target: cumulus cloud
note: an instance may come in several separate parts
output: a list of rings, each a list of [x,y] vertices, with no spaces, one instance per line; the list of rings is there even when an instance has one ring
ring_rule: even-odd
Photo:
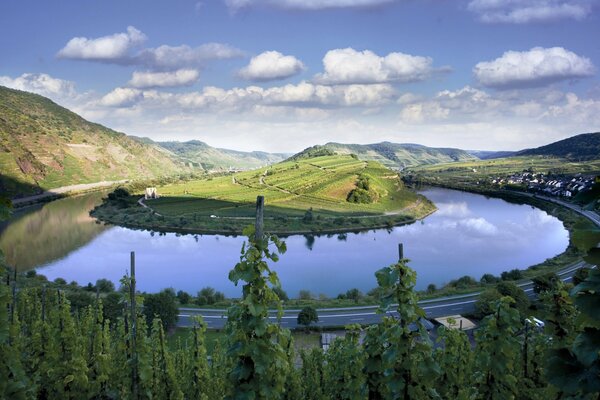
[[[183,67],[201,67],[208,61],[241,57],[245,54],[238,49],[226,44],[216,43],[207,43],[194,48],[187,45],[175,46],[162,45],[156,48],[152,48],[144,49],[132,58],[133,63],[144,65],[150,68],[163,69],[177,69]]]
[[[264,81],[281,80],[290,77],[299,73],[306,68],[304,64],[294,56],[286,55],[276,51],[266,51],[252,58],[247,66],[243,68],[239,71],[239,76],[246,80],[255,81]]]
[[[122,60],[126,59],[131,50],[139,46],[146,40],[146,36],[140,31],[132,26],[128,26],[127,32],[115,34],[94,39],[83,37],[77,37],[73,38],[58,52],[57,56],[63,58],[102,61],[109,61]]]
[[[595,72],[595,67],[589,59],[578,55],[561,47],[546,48],[536,47],[530,50],[522,52],[512,51],[507,51],[500,57],[492,61],[480,62],[474,67],[473,72],[476,78],[482,85],[502,89],[522,87],[537,87],[559,81],[592,76]]]
[[[414,56],[398,52],[394,52],[382,57],[369,50],[357,51],[351,48],[329,50],[323,59],[324,73],[316,75],[315,81],[324,84],[364,84],[398,82],[412,82],[424,80],[432,74],[432,59],[428,57]]]
[[[566,19],[582,20],[590,14],[592,10],[591,4],[596,0],[472,0],[468,5],[468,9],[477,14],[480,20],[487,23],[520,23],[539,22]]]
[[[345,8],[368,7],[378,6],[392,3],[396,0],[224,0],[229,9],[234,12],[240,9],[253,6],[270,6],[279,8],[305,10],[317,10],[331,8]]]
[[[197,70],[189,69],[181,69],[173,72],[145,72],[135,71],[129,83],[132,87],[139,88],[164,87],[190,86],[197,81],[199,77],[199,73]]]
[[[175,70],[188,67],[197,68],[202,67],[207,61],[239,57],[243,56],[244,52],[229,45],[220,43],[207,43],[194,48],[187,45],[175,46],[162,45],[156,48],[140,48],[147,36],[130,25],[125,33],[119,33],[94,39],[82,37],[76,37],[70,40],[65,47],[57,53],[57,57],[79,60],[85,60],[124,65],[141,65],[151,69],[160,70]]]
[[[0,85],[19,90],[31,92],[55,99],[62,97],[72,96],[76,94],[75,90],[75,86],[73,82],[51,77],[50,75],[43,73],[26,73],[14,79],[8,76],[0,76]]]
[[[121,88],[119,87],[105,95],[99,100],[99,104],[103,106],[110,107],[125,107],[130,106],[138,102],[144,98],[143,92],[137,89],[129,88]]]

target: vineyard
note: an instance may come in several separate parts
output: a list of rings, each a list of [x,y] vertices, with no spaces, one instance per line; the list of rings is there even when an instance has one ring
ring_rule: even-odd
[[[277,275],[269,266],[287,251],[284,243],[276,237],[262,235],[262,225],[257,222],[257,228],[249,227],[244,233],[249,236],[238,262],[229,273],[230,281],[243,284],[243,298],[229,309],[225,340],[218,342],[209,356],[205,344],[205,325],[199,319],[190,338],[170,350],[159,318],[148,327],[141,312],[144,300],[136,290],[134,271],[122,279],[122,314],[113,321],[104,318],[101,296],[92,306],[81,309],[72,306],[61,291],[32,288],[18,290],[2,262],[1,272],[4,284],[0,286],[0,398],[13,399],[370,399],[597,399],[600,391],[600,272],[593,268],[585,280],[570,289],[560,281],[548,286],[539,296],[538,310],[543,313],[546,324],[544,330],[516,308],[514,299],[508,296],[491,302],[488,313],[472,339],[464,331],[439,327],[439,340],[433,344],[419,321],[424,315],[413,288],[417,277],[405,258],[376,272],[381,313],[387,313],[395,303],[398,317],[386,316],[381,324],[362,328],[358,325],[346,326],[346,337],[335,340],[326,352],[316,349],[296,355],[289,330],[267,321],[269,307],[282,308],[276,290],[280,285]]]
[[[107,203],[93,211],[93,215],[102,220],[116,224],[158,230],[176,229],[199,232],[240,233],[254,213],[254,200],[258,194],[266,197],[265,221],[270,231],[278,234],[332,232],[380,227],[388,227],[421,219],[436,209],[426,198],[406,188],[398,174],[375,162],[361,161],[350,155],[317,157],[285,162],[257,170],[216,177],[165,185],[158,188],[161,198],[145,201],[149,209],[142,209],[137,202],[144,188],[130,189],[132,196],[117,203]],[[348,201],[349,194],[356,188],[360,177],[369,180],[371,193],[369,202],[356,202]]]

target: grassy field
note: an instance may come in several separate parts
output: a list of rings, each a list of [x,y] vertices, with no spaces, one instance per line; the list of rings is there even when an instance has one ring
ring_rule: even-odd
[[[280,163],[267,168],[224,176],[167,185],[157,188],[161,198],[145,201],[154,212],[137,206],[136,202],[141,192],[116,205],[109,202],[94,211],[94,216],[116,224],[160,230],[178,230],[186,232],[238,233],[251,222],[255,213],[255,202],[258,195],[265,195],[265,228],[270,232],[282,234],[291,233],[332,232],[390,226],[413,221],[431,213],[436,208],[427,199],[406,188],[398,174],[375,162],[367,162],[348,156],[326,156]],[[371,203],[354,203],[347,200],[349,193],[356,188],[359,177],[368,180]]]

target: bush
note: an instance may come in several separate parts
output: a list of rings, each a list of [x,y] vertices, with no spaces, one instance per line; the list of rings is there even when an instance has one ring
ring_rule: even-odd
[[[475,316],[480,319],[495,312],[494,306],[495,302],[503,296],[495,288],[491,288],[484,291],[480,294],[478,299],[475,304]]]
[[[310,306],[307,306],[302,309],[298,315],[297,319],[297,323],[300,325],[304,325],[308,331],[308,329],[309,325],[314,322],[318,322],[318,315],[316,309]]]
[[[280,300],[284,301],[288,301],[289,299],[288,295],[287,294],[280,286],[277,286],[273,288],[273,291],[276,293]]]
[[[509,296],[515,300],[513,307],[519,311],[522,316],[526,316],[530,303],[529,299],[523,290],[515,284],[511,282],[501,282],[497,284],[496,289],[502,296]]]
[[[211,305],[221,301],[225,300],[224,294],[218,291],[211,287],[205,287],[200,290],[197,295],[196,304],[201,306],[206,305]]]
[[[53,282],[59,285],[66,285],[67,283],[65,279],[59,277],[55,279],[54,280]]]
[[[523,277],[522,271],[518,269],[513,269],[509,271],[505,271],[501,273],[501,278],[503,281],[516,280],[522,279]]]
[[[179,289],[176,296],[180,304],[188,304],[191,302],[192,298],[192,296],[188,293],[184,291],[180,290]]]
[[[310,300],[313,298],[312,293],[308,290],[301,290],[300,289],[298,298],[302,300]]]
[[[353,301],[358,302],[363,296],[362,292],[358,289],[356,288],[352,288],[346,292],[345,297],[348,299],[355,300]]]
[[[449,286],[454,287],[461,289],[470,287],[477,286],[478,282],[473,278],[470,276],[466,276],[466,275],[456,280],[452,280],[449,284]]]
[[[534,292],[537,294],[548,291],[552,291],[556,287],[560,280],[558,276],[554,273],[550,272],[534,278],[532,279]]]
[[[482,276],[480,280],[480,283],[485,284],[492,284],[496,283],[500,281],[500,278],[497,277],[491,274],[487,273]]]
[[[437,289],[436,285],[434,284],[429,284],[427,287],[426,292],[429,294],[433,294]]]
[[[152,326],[152,322],[156,316],[161,319],[164,329],[169,330],[176,325],[178,317],[178,309],[176,301],[176,297],[172,289],[166,289],[156,294],[146,294],[144,297],[144,305],[143,312],[146,317],[147,326]]]

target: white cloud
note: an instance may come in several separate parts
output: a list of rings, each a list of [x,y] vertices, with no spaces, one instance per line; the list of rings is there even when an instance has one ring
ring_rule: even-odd
[[[430,76],[432,72],[432,59],[428,57],[414,56],[397,52],[394,52],[382,57],[369,50],[357,51],[351,48],[329,50],[323,59],[324,73],[315,77],[315,82],[326,84],[363,84],[397,82],[411,82],[423,80]]]
[[[144,98],[143,92],[137,89],[129,88],[116,88],[101,98],[98,103],[102,106],[111,107],[127,107],[132,105],[140,101]]]
[[[72,38],[63,49],[58,52],[57,56],[63,58],[104,61],[124,60],[129,55],[130,51],[142,44],[146,39],[146,35],[130,25],[125,33],[119,33],[94,39],[79,37]]]
[[[187,45],[175,46],[162,45],[156,48],[152,48],[144,49],[133,58],[134,63],[144,65],[150,68],[163,69],[178,69],[184,67],[201,67],[208,61],[241,57],[245,54],[238,49],[226,44],[216,43],[207,43],[194,48]]]
[[[164,87],[190,86],[197,81],[199,77],[199,73],[197,70],[189,69],[182,69],[171,72],[145,72],[135,71],[129,83],[132,87],[139,88]]]
[[[54,99],[76,95],[74,82],[54,78],[47,74],[43,73],[26,73],[14,79],[8,76],[0,76],[0,85],[15,89],[36,93]]]
[[[592,10],[591,4],[596,0],[473,0],[468,4],[468,9],[477,14],[480,20],[487,23],[518,23],[540,22],[565,19],[570,19],[581,20],[588,16]]]
[[[512,51],[507,51],[500,57],[492,61],[478,63],[473,70],[474,75],[482,85],[502,89],[520,87],[537,87],[559,81],[592,76],[595,72],[595,67],[589,59],[578,55],[561,47],[546,48],[536,47],[530,50],[522,52]]]
[[[280,8],[304,10],[317,10],[331,8],[345,8],[368,7],[377,6],[392,3],[396,0],[225,0],[226,5],[234,12],[240,9],[252,6],[270,6]]]
[[[94,39],[82,37],[76,37],[70,40],[56,55],[60,58],[86,60],[123,65],[142,65],[148,68],[158,70],[176,70],[184,68],[199,68],[205,65],[207,61],[240,57],[244,55],[242,51],[226,44],[218,43],[207,43],[193,48],[187,45],[173,46],[163,45],[156,48],[147,48],[139,49],[141,45],[146,39],[146,35],[130,25],[125,33],[119,33]]]
[[[305,67],[303,63],[294,56],[286,55],[276,51],[266,51],[252,58],[247,66],[243,68],[239,71],[239,76],[246,80],[255,81],[268,81],[285,79],[301,72]]]

